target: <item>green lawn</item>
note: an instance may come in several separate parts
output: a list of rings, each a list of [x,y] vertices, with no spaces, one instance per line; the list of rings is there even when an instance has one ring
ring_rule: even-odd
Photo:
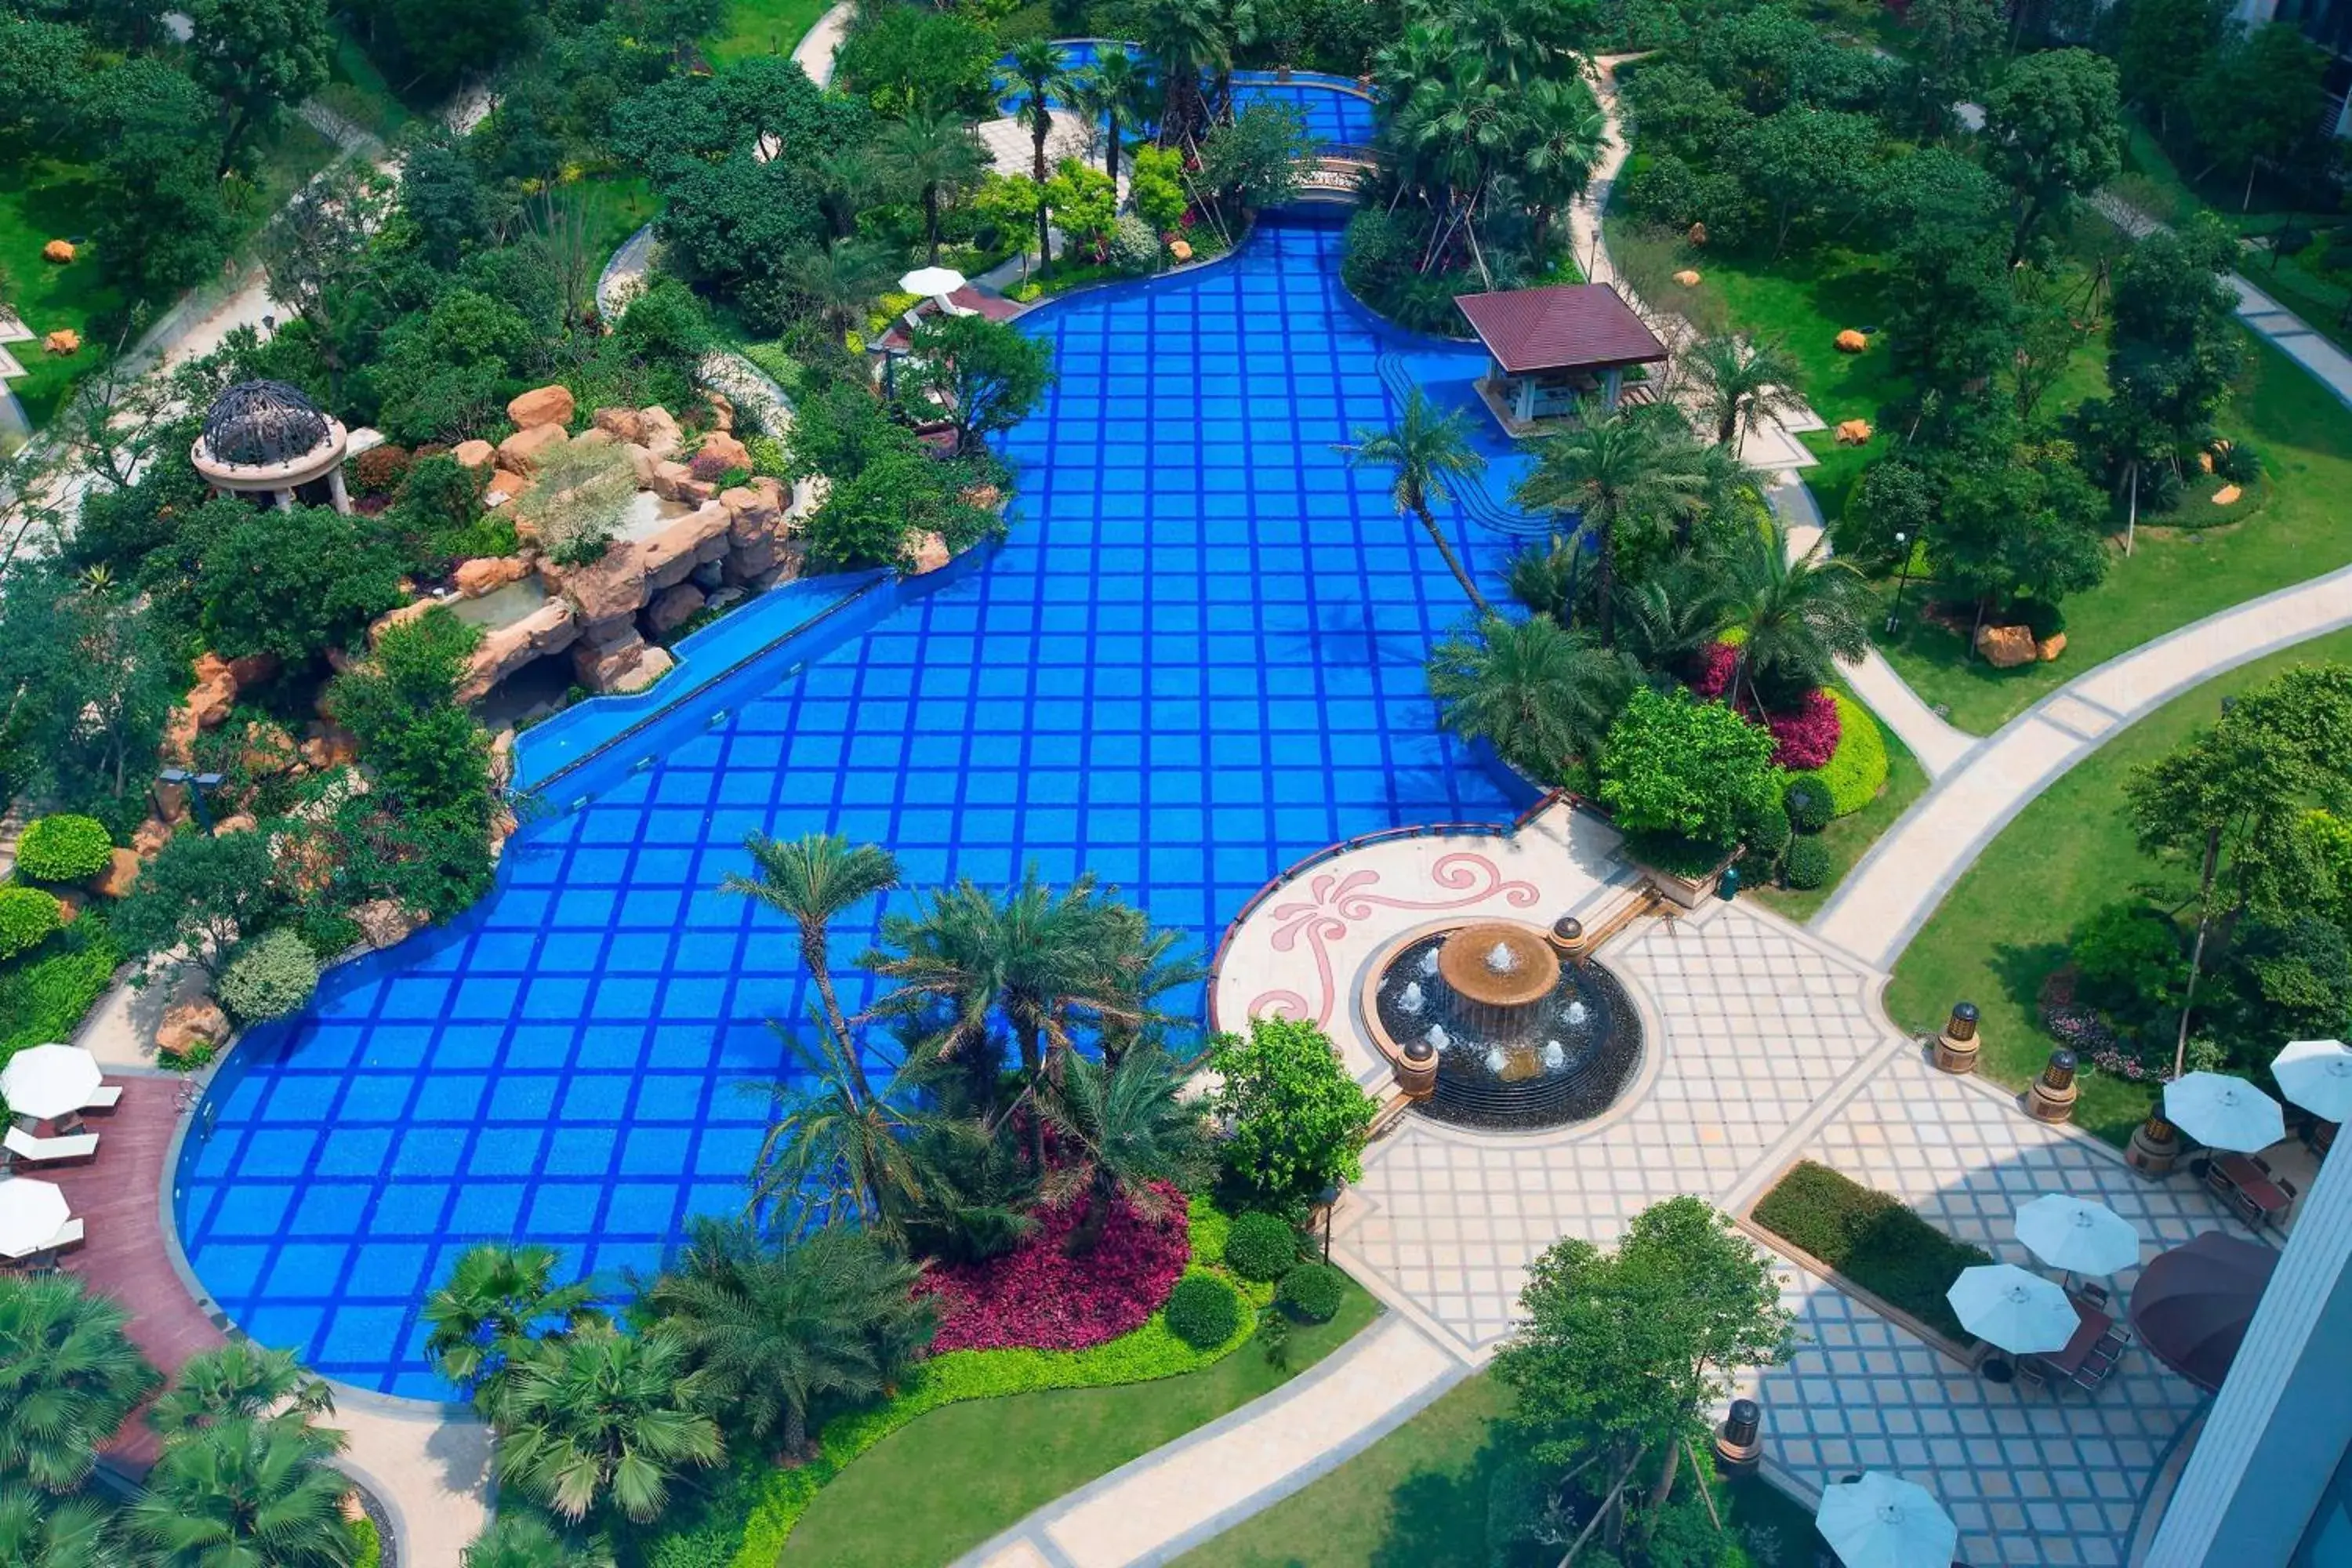
[[[1924,792],[1929,782],[1924,769],[1894,731],[1880,724],[1889,761],[1888,779],[1877,796],[1861,810],[1832,821],[1819,837],[1831,852],[1832,876],[1821,889],[1806,890],[1765,886],[1754,889],[1754,896],[1777,913],[1800,923],[1812,917],[1866,851]]]
[[[1274,1389],[1360,1331],[1378,1311],[1370,1297],[1350,1281],[1344,1307],[1329,1323],[1293,1328],[1289,1373],[1270,1366],[1253,1342],[1204,1370],[1173,1378],[1102,1388],[1053,1391],[949,1405],[923,1415],[853,1462],[819,1492],[791,1536],[782,1562],[835,1568],[936,1568],[1066,1492]]]
[[[723,64],[761,54],[790,55],[813,25],[830,8],[830,0],[730,0],[720,32],[707,43],[705,52],[714,63]]]
[[[100,363],[100,347],[91,342],[90,318],[120,308],[121,294],[101,280],[97,248],[84,244],[73,262],[61,266],[43,260],[42,250],[47,240],[82,237],[87,215],[96,199],[91,169],[50,159],[0,165],[0,294],[14,306],[37,341],[8,345],[8,350],[31,374],[10,383],[36,429],[47,422],[74,377]],[[68,358],[44,354],[38,337],[58,329],[71,329],[86,340],[82,352]]]
[[[2157,865],[2137,853],[2124,811],[2123,783],[2131,767],[2162,755],[2191,731],[2214,721],[2221,697],[2262,681],[2297,663],[2352,658],[2352,632],[2338,631],[2200,685],[2116,736],[2037,797],[1979,857],[1899,959],[1885,997],[1890,1015],[1907,1030],[1924,1033],[1940,1026],[1953,1002],[1971,1000],[1980,1008],[1983,1047],[1979,1071],[1994,1080],[2021,1089],[2042,1066],[2054,1044],[2039,1029],[2037,1000],[2042,984],[2065,962],[2068,933],[2082,918],[2157,874]],[[2150,1089],[2085,1073],[2075,1121],[2113,1142],[2123,1142],[2151,1104]]]
[[[2220,420],[2224,435],[2252,444],[2266,463],[2266,484],[2225,514],[2194,493],[2177,512],[2140,527],[2134,556],[2115,555],[2101,586],[2064,601],[2067,649],[2056,661],[1999,671],[1969,654],[1965,623],[1952,630],[1908,612],[1896,637],[1881,640],[1885,652],[1915,690],[1965,731],[1987,734],[2047,692],[2102,661],[2205,616],[2335,568],[2352,559],[2352,536],[2344,529],[2344,498],[2352,494],[2352,413],[2278,350],[2249,334],[2248,368]],[[2244,521],[2195,531],[2178,525],[2209,516],[2244,517]],[[1906,603],[1915,611],[1927,595],[1915,579]]]
[[[1458,1385],[1402,1427],[1310,1486],[1176,1560],[1179,1568],[1491,1568],[1486,1539],[1488,1484],[1505,1451],[1490,1427],[1505,1405],[1505,1391],[1482,1374]],[[1815,1541],[1809,1510],[1761,1480],[1717,1485],[1717,1505],[1733,1529],[1769,1530],[1777,1540],[1774,1555],[1758,1555],[1759,1568],[1812,1568]]]

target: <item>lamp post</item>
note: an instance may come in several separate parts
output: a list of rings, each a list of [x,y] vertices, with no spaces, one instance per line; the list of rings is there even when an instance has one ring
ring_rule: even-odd
[[[1322,1262],[1328,1265],[1331,1242],[1333,1213],[1341,1192],[1340,1186],[1335,1182],[1326,1185],[1318,1195],[1318,1203],[1321,1206],[1323,1221]]]
[[[212,831],[212,824],[205,800],[205,790],[219,786],[224,777],[218,773],[195,773],[177,767],[163,770],[158,776],[161,783],[187,787],[192,811],[200,828],[208,834]]]
[[[1912,557],[1912,551],[1907,532],[1899,531],[1894,536],[1902,557],[1898,581],[1898,592],[1885,624],[1885,634],[1891,636],[1896,631],[1905,592],[1907,587],[1908,571]]]

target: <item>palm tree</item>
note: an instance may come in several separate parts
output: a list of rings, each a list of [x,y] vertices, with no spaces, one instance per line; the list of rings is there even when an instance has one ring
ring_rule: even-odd
[[[182,1366],[174,1386],[157,1399],[147,1414],[150,1422],[168,1440],[233,1419],[262,1416],[283,1407],[307,1415],[331,1414],[335,1408],[331,1385],[305,1370],[291,1350],[268,1350],[247,1341],[236,1341],[194,1355]]]
[[[798,931],[801,959],[817,990],[827,1026],[842,1046],[842,1064],[856,1098],[861,1101],[871,1097],[851,1030],[835,994],[829,968],[829,923],[848,908],[898,886],[900,868],[887,850],[870,845],[854,846],[843,836],[819,832],[783,843],[755,833],[746,837],[745,847],[757,866],[754,879],[730,872],[721,882],[721,891],[749,896],[793,921]]]
[[[586,1283],[553,1284],[561,1258],[551,1247],[516,1244],[485,1244],[471,1248],[459,1258],[447,1281],[429,1296],[422,1313],[430,1329],[425,1349],[443,1376],[467,1390],[484,1416],[496,1420],[501,1390],[541,1331],[570,1331],[602,1319]]]
[[[1684,352],[1682,364],[1694,380],[1705,416],[1713,424],[1717,444],[1733,448],[1769,417],[1784,416],[1802,411],[1807,406],[1797,384],[1802,372],[1780,339],[1751,340],[1727,333],[1703,339]]]
[[[1672,674],[1717,640],[1726,611],[1721,588],[1712,574],[1689,556],[1677,556],[1647,574],[1641,581],[1622,588],[1619,596],[1619,647],[1644,669],[1658,674]]]
[[[1121,152],[1122,121],[1138,117],[1147,87],[1147,73],[1125,49],[1113,47],[1101,54],[1093,67],[1076,77],[1072,89],[1075,108],[1106,128],[1105,171],[1117,183]]]
[[[924,1204],[929,1184],[908,1134],[920,1124],[919,1115],[866,1089],[853,1060],[854,1048],[820,1016],[820,1048],[813,1054],[778,1027],[814,1079],[804,1086],[786,1082],[745,1084],[744,1090],[768,1098],[776,1108],[751,1172],[750,1212],[788,1211],[798,1223],[830,1226],[848,1220],[898,1238],[909,1215]]]
[[[161,1380],[124,1332],[130,1314],[110,1298],[88,1293],[71,1275],[40,1277],[0,1276],[0,1474],[20,1476],[50,1493],[73,1490],[89,1478],[97,1451],[115,1434],[130,1413]]]
[[[613,1568],[610,1554],[593,1548],[575,1549],[540,1519],[527,1511],[502,1510],[462,1552],[461,1568]]]
[[[1238,51],[1259,41],[1259,15],[1255,0],[1220,0],[1220,26],[1226,46],[1222,58],[1213,63],[1210,93],[1218,124],[1230,125],[1234,121],[1233,75]]]
[[[296,1413],[268,1417],[237,1416],[194,1429],[166,1445],[128,1514],[131,1531],[152,1549],[155,1568],[214,1568],[217,1565],[255,1564],[276,1568],[350,1568],[357,1545],[343,1521],[342,1501],[352,1483],[327,1461],[346,1445],[341,1432],[313,1426],[306,1415]]]
[[[0,1484],[0,1563],[17,1568],[130,1568],[133,1557],[113,1535],[111,1511],[92,1496],[53,1498],[26,1485]]]
[[[1662,420],[1639,418],[1621,411],[1600,422],[1580,426],[1545,439],[1538,449],[1538,467],[1515,489],[1514,503],[1528,509],[1576,512],[1596,544],[1601,646],[1613,647],[1615,584],[1620,552],[1634,542],[1632,535],[1698,509],[1705,490],[1696,443]]]
[[[1859,658],[1868,650],[1870,609],[1864,580],[1850,563],[1826,557],[1826,535],[1793,559],[1786,531],[1777,521],[1748,532],[1721,553],[1731,624],[1745,633],[1728,696],[1735,698],[1743,680],[1760,711],[1759,681],[1818,686],[1832,677],[1836,660]]]
[[[844,240],[856,236],[857,214],[874,205],[874,197],[884,181],[884,170],[873,146],[856,143],[820,155],[811,168],[819,204],[826,218],[829,237]]]
[[[1416,515],[1481,617],[1493,614],[1433,515],[1431,501],[1447,499],[1454,483],[1478,474],[1486,466],[1484,458],[1470,447],[1467,423],[1459,410],[1438,411],[1416,384],[1409,392],[1399,423],[1389,431],[1355,430],[1353,444],[1335,448],[1346,454],[1351,466],[1382,465],[1395,470],[1391,495],[1398,515]]]
[[[923,211],[929,263],[937,264],[939,257],[941,195],[960,193],[974,186],[990,165],[985,147],[957,115],[916,111],[884,128],[877,145],[880,157],[898,183],[917,192]]]
[[[1202,73],[1230,73],[1234,48],[1218,0],[1146,0],[1136,18],[1136,35],[1164,90],[1158,140],[1162,146],[1193,146],[1208,118],[1202,89]]]
[[[1065,90],[1070,79],[1060,51],[1048,40],[1034,38],[1016,44],[1011,54],[1011,72],[1024,91],[1014,117],[1033,133],[1033,176],[1037,187],[1036,219],[1042,268],[1051,262],[1050,234],[1044,189],[1048,178],[1047,143],[1053,123],[1051,98]]]
[[[687,1468],[716,1465],[723,1457],[723,1443],[711,1414],[711,1384],[707,1373],[688,1368],[686,1343],[675,1331],[659,1324],[631,1335],[600,1321],[531,1345],[515,1373],[507,1394],[498,1459],[499,1479],[574,1522],[605,1501],[638,1523],[659,1517],[667,1502],[670,1479]]]
[[[1201,1105],[1182,1098],[1192,1063],[1179,1064],[1155,1044],[1129,1048],[1113,1067],[1078,1056],[1069,1060],[1058,1089],[1044,1101],[1045,1115],[1058,1134],[1063,1161],[1047,1173],[1039,1192],[1048,1205],[1077,1200],[1086,1205],[1068,1244],[1073,1254],[1087,1252],[1097,1244],[1112,1208],[1122,1200],[1140,1216],[1155,1222],[1164,1217],[1170,1206],[1162,1187],[1194,1184],[1206,1174],[1210,1161]]]
[[[1549,240],[1555,218],[1582,194],[1607,142],[1607,120],[1588,85],[1580,78],[1538,77],[1525,85],[1520,101],[1528,135],[1517,178],[1528,212],[1538,270],[1544,268]]]
[[[1583,631],[1564,629],[1549,617],[1538,615],[1520,623],[1489,616],[1474,637],[1451,637],[1432,650],[1427,679],[1445,727],[1465,740],[1486,739],[1505,758],[1547,783],[1564,780],[1574,759],[1592,756],[1632,691],[1636,673],[1625,657],[1601,649]]]
[[[780,1460],[792,1464],[807,1456],[811,1409],[826,1395],[863,1401],[891,1386],[937,1329],[932,1303],[908,1294],[920,1271],[868,1232],[822,1229],[782,1250],[765,1246],[748,1224],[697,1219],[677,1267],[657,1278],[645,1300],[665,1329],[677,1333],[715,1396],[756,1439],[781,1433]]]
[[[784,277],[817,315],[830,343],[842,343],[887,284],[890,268],[888,258],[876,243],[856,239],[836,239],[796,253],[785,261]]]
[[[1590,595],[1594,561],[1593,552],[1583,540],[1553,533],[1546,546],[1528,545],[1515,552],[1506,565],[1506,584],[1512,597],[1532,614],[1547,615],[1564,628],[1575,626]]]

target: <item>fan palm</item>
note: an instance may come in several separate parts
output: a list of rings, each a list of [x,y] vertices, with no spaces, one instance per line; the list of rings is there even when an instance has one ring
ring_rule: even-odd
[[[174,1386],[157,1399],[148,1413],[149,1421],[167,1440],[232,1419],[267,1415],[283,1407],[307,1415],[331,1414],[335,1406],[331,1385],[304,1369],[291,1350],[268,1350],[247,1341],[235,1341],[191,1357],[180,1369]]]
[[[1721,589],[1711,574],[1689,556],[1677,556],[1620,591],[1618,647],[1646,671],[1670,675],[1717,641],[1726,613]]]
[[[1234,50],[1219,0],[1146,0],[1136,16],[1136,35],[1164,90],[1159,135],[1161,146],[1193,145],[1208,118],[1202,90],[1202,74],[1230,72]]]
[[[817,316],[831,343],[842,343],[889,282],[890,265],[887,255],[875,243],[856,239],[834,239],[821,247],[804,249],[786,259],[783,270],[786,280]]]
[[[1850,563],[1826,557],[1826,535],[1793,558],[1785,529],[1775,520],[1743,535],[1722,553],[1725,589],[1731,624],[1744,632],[1730,693],[1736,695],[1743,680],[1753,699],[1759,682],[1817,686],[1832,678],[1837,659],[1857,659],[1868,651],[1870,606],[1864,580]]]
[[[527,1512],[505,1510],[463,1551],[460,1568],[612,1568],[611,1555],[593,1547],[576,1550],[541,1520]]]
[[[1564,628],[1577,625],[1591,593],[1595,553],[1582,541],[1555,533],[1544,546],[1528,545],[1515,552],[1507,565],[1506,583],[1511,596],[1532,614],[1547,615]]]
[[[1207,1172],[1209,1161],[1202,1106],[1181,1098],[1190,1064],[1179,1064],[1155,1045],[1128,1050],[1113,1067],[1084,1057],[1069,1060],[1058,1089],[1043,1101],[1045,1117],[1056,1131],[1063,1159],[1045,1176],[1039,1192],[1048,1204],[1079,1201],[1087,1206],[1068,1243],[1073,1253],[1087,1252],[1097,1244],[1113,1206],[1121,1201],[1153,1222],[1164,1217],[1170,1205],[1160,1186],[1196,1184]]]
[[[1233,77],[1237,53],[1260,40],[1260,17],[1255,0],[1219,0],[1221,31],[1226,46],[1223,57],[1213,64],[1210,94],[1218,123],[1230,126],[1234,121]]]
[[[818,993],[827,1026],[843,1046],[841,1062],[856,1100],[871,1098],[848,1022],[835,995],[829,966],[829,928],[832,921],[850,907],[898,886],[898,864],[887,850],[869,845],[854,846],[843,836],[814,832],[783,843],[755,833],[747,837],[744,846],[755,862],[755,877],[730,873],[721,881],[721,890],[750,897],[793,921],[799,934],[800,957]]]
[[[111,1299],[89,1293],[70,1275],[0,1276],[0,1475],[21,1476],[41,1489],[58,1493],[78,1488],[89,1477],[97,1452],[161,1379],[124,1333],[130,1314]]]
[[[1481,617],[1493,613],[1433,515],[1432,501],[1447,499],[1454,483],[1477,475],[1486,464],[1469,444],[1467,423],[1459,410],[1439,411],[1417,385],[1410,390],[1399,422],[1388,431],[1356,429],[1352,444],[1336,448],[1347,455],[1351,466],[1381,466],[1394,470],[1391,497],[1399,515],[1416,515]]]
[[[827,1226],[851,1220],[895,1237],[900,1236],[907,1215],[925,1202],[929,1184],[907,1134],[919,1120],[885,1096],[852,1088],[853,1048],[820,1016],[820,1048],[812,1054],[787,1035],[787,1042],[814,1075],[811,1083],[747,1083],[745,1091],[767,1097],[776,1107],[751,1173],[752,1212],[788,1209],[795,1221]]]
[[[130,1568],[133,1556],[113,1534],[111,1511],[94,1498],[84,1496],[52,1498],[30,1487],[13,1483],[0,1486],[0,1562],[15,1568]]]
[[[507,1394],[498,1461],[499,1480],[575,1522],[607,1501],[635,1522],[652,1521],[663,1512],[671,1479],[687,1468],[713,1466],[723,1458],[723,1443],[710,1414],[713,1389],[708,1373],[689,1368],[686,1343],[677,1331],[658,1323],[640,1333],[625,1334],[600,1321],[531,1345],[514,1373]]]
[[[1633,690],[1635,672],[1624,657],[1599,648],[1585,632],[1564,629],[1545,616],[1537,616],[1519,623],[1490,616],[1473,637],[1451,637],[1432,650],[1427,679],[1444,726],[1465,740],[1486,739],[1505,758],[1544,782],[1565,780],[1575,759],[1592,756]]]
[[[885,166],[904,187],[917,192],[924,216],[928,261],[936,265],[940,247],[940,222],[941,197],[975,187],[989,166],[988,152],[968,127],[957,115],[916,111],[883,129],[877,149]]]
[[[485,1244],[462,1254],[446,1282],[429,1295],[422,1312],[429,1330],[425,1349],[443,1376],[468,1392],[484,1416],[496,1420],[502,1388],[541,1331],[570,1331],[603,1319],[584,1281],[558,1286],[553,1281],[561,1260],[553,1248],[534,1245]]]
[[[1607,142],[1607,119],[1582,78],[1539,77],[1527,83],[1521,100],[1527,138],[1517,177],[1528,213],[1538,269],[1543,268],[1550,233],[1557,216],[1582,194]]]
[[[1049,175],[1047,143],[1053,123],[1051,99],[1066,91],[1071,80],[1060,50],[1049,41],[1033,37],[1015,45],[1011,54],[1011,72],[1023,91],[1014,115],[1018,121],[1031,131],[1033,142],[1033,176],[1037,187],[1036,218],[1041,265],[1051,263],[1050,235],[1044,189]]]
[[[713,1395],[756,1439],[780,1433],[782,1459],[797,1461],[808,1448],[810,1411],[825,1395],[866,1399],[895,1383],[937,1327],[931,1303],[908,1294],[919,1270],[869,1233],[839,1229],[817,1231],[783,1250],[766,1247],[748,1224],[698,1219],[677,1268],[656,1279],[646,1300],[665,1329],[676,1332],[710,1385]]]
[[[1145,110],[1143,105],[1148,85],[1147,71],[1122,48],[1110,48],[1102,53],[1093,67],[1076,79],[1073,95],[1075,106],[1093,121],[1106,128],[1105,171],[1117,183],[1122,146],[1122,121],[1139,118]]]
[[[1705,416],[1713,424],[1717,444],[1734,448],[1769,417],[1784,416],[1804,411],[1806,405],[1797,384],[1802,372],[1781,341],[1721,334],[1700,340],[1684,352],[1681,363],[1696,385]]]
[[[342,1433],[315,1427],[300,1414],[265,1417],[237,1416],[191,1431],[166,1445],[128,1516],[130,1531],[151,1548],[155,1568],[213,1568],[224,1564],[266,1564],[269,1568],[346,1568],[355,1560],[356,1542],[343,1521],[342,1501],[352,1483],[327,1461],[345,1447]]]
[[[1513,500],[1523,508],[1576,512],[1596,544],[1601,643],[1614,646],[1614,585],[1622,552],[1703,506],[1706,486],[1696,442],[1664,420],[1638,418],[1620,411],[1602,421],[1579,426],[1548,438],[1539,446],[1537,467],[1517,488]]]

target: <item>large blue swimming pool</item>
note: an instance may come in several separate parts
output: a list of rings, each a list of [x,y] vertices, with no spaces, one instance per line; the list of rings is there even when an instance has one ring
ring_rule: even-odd
[[[1002,884],[1031,861],[1054,880],[1090,867],[1208,951],[1222,923],[1276,869],[1327,843],[1391,825],[1507,816],[1498,786],[1435,730],[1421,665],[1431,640],[1465,617],[1465,602],[1418,526],[1393,514],[1381,474],[1349,472],[1331,444],[1392,417],[1400,386],[1417,380],[1456,400],[1480,364],[1475,352],[1381,331],[1347,301],[1337,280],[1337,228],[1307,218],[1268,222],[1231,262],[1176,278],[1080,295],[1023,320],[1055,345],[1061,384],[1004,447],[1024,474],[1011,540],[991,563],[820,658],[782,648],[719,713],[688,712],[641,765],[615,757],[558,781],[559,807],[514,839],[494,894],[456,925],[335,973],[309,1013],[240,1047],[187,1142],[177,1205],[185,1249],[208,1291],[247,1332],[359,1387],[434,1397],[446,1392],[423,1360],[417,1303],[466,1245],[511,1236],[555,1244],[583,1271],[654,1267],[689,1214],[737,1208],[766,1105],[738,1088],[786,1071],[769,1018],[804,1019],[803,983],[782,921],[715,890],[747,834],[831,829],[892,847],[915,889],[962,876]],[[1457,540],[1491,580],[1507,542],[1452,510]],[[871,909],[836,930],[835,952],[853,958],[873,931]]]
[[[1371,142],[1374,133],[1373,104],[1356,83],[1347,79],[1313,72],[1294,72],[1286,81],[1268,70],[1243,70],[1234,73],[1234,100],[1239,109],[1262,101],[1286,105],[1297,111],[1308,134],[1322,142],[1362,145]],[[1139,58],[1137,47],[1094,39],[1056,40],[1063,68],[1074,72],[1092,67],[1105,49],[1122,48]],[[1007,55],[998,65],[999,109],[1005,115],[1014,114],[1023,100]],[[1048,104],[1057,111],[1066,109],[1061,99],[1049,96]]]

